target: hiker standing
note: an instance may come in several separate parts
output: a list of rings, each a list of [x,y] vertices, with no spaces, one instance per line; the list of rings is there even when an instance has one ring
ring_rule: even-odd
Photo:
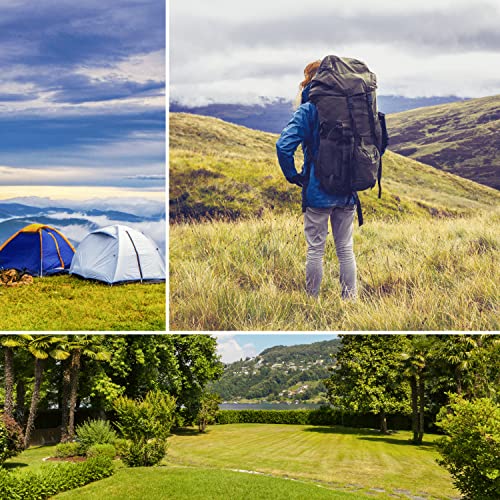
[[[355,298],[357,294],[356,277],[356,262],[353,250],[353,227],[354,215],[357,207],[359,224],[362,225],[362,213],[357,191],[373,187],[378,177],[380,193],[381,158],[387,141],[383,141],[386,137],[385,124],[381,113],[376,116],[376,105],[374,101],[375,77],[364,64],[356,60],[327,56],[322,61],[318,60],[307,65],[304,70],[305,79],[300,83],[301,103],[282,133],[276,145],[279,164],[288,182],[302,187],[302,206],[304,214],[304,229],[307,245],[306,270],[306,294],[318,297],[323,274],[323,258],[330,219],[340,270],[340,281],[343,299]],[[299,144],[303,145],[304,161],[302,172],[298,173],[295,167],[294,154]]]

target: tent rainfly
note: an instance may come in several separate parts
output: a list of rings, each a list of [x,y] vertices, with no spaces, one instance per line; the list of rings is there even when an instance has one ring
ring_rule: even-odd
[[[69,272],[85,278],[99,280],[110,284],[122,282],[139,281],[165,281],[165,263],[156,244],[151,239],[140,232],[124,225],[112,225],[91,232],[84,238],[78,246]]]
[[[42,224],[30,224],[11,236],[0,248],[0,269],[15,269],[19,271],[27,272],[35,276],[49,275],[62,272],[68,272],[75,250],[66,237],[56,229],[50,226]]]

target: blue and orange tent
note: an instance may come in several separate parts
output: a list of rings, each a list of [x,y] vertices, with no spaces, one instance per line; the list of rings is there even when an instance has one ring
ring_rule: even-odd
[[[50,226],[42,224],[30,224],[11,236],[0,248],[0,269],[14,269],[26,272],[32,275],[41,276],[64,272],[69,270],[75,250],[66,237],[56,229]]]

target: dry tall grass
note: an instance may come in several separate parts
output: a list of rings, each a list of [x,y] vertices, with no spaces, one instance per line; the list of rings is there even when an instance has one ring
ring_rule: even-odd
[[[175,330],[335,330],[499,330],[498,304],[500,276],[499,256],[500,244],[500,213],[486,213],[472,217],[440,219],[415,218],[397,222],[367,221],[364,227],[355,229],[355,250],[358,268],[359,300],[352,302],[341,302],[338,280],[338,266],[332,239],[326,244],[325,273],[319,301],[306,297],[304,290],[305,246],[302,215],[274,215],[267,213],[261,218],[229,223],[223,222],[173,225],[170,232],[170,329]]]

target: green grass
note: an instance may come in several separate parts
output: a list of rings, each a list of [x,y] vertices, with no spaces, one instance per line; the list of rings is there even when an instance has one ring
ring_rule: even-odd
[[[0,287],[0,300],[3,306],[0,318],[0,330],[20,331],[31,330],[43,331],[76,330],[103,331],[136,331],[165,330],[166,322],[165,302],[165,284],[143,284],[137,283],[112,286],[68,275],[34,278],[34,284],[16,287]]]
[[[173,436],[170,442],[168,460],[177,464],[198,467],[202,466],[220,469],[238,469],[256,471],[279,476],[319,482],[334,488],[358,489],[363,492],[379,490],[384,495],[421,495],[443,498],[457,497],[458,493],[453,487],[448,473],[436,463],[438,455],[433,443],[436,436],[426,435],[423,445],[416,447],[409,444],[410,432],[401,431],[389,436],[383,436],[375,431],[334,427],[326,427],[291,425],[234,424],[212,427],[207,434],[187,433]]]
[[[5,462],[4,467],[10,470],[17,470],[21,471],[28,468],[33,469],[38,469],[44,463],[43,459],[51,456],[55,456],[55,450],[56,446],[33,446],[23,452],[17,456],[9,459]]]
[[[71,499],[100,500],[104,498],[111,500],[121,500],[125,499],[136,500],[150,499],[203,500],[221,499],[242,500],[266,500],[270,499],[283,500],[323,499],[342,500],[365,500],[373,497],[361,494],[333,491],[327,487],[320,485],[277,478],[225,470],[217,470],[200,468],[159,467],[152,469],[141,468],[133,469],[121,469],[112,477],[86,486],[82,488],[57,495],[55,499]]]
[[[161,467],[129,469],[117,462],[117,471],[113,477],[56,496],[57,499],[142,499],[147,498],[198,499],[286,499],[321,498],[364,500],[371,498],[386,500],[393,498],[407,499],[416,496],[432,499],[447,499],[459,497],[446,470],[436,464],[438,454],[434,446],[436,436],[426,435],[422,446],[409,445],[410,432],[402,431],[386,436],[367,429],[294,425],[233,424],[222,426],[211,426],[206,433],[200,434],[194,429],[181,429],[170,438],[167,458]],[[31,448],[7,462],[7,467],[23,469],[40,467],[43,458],[54,454],[54,446]]]
[[[170,326],[172,330],[426,330],[499,330],[498,304],[500,276],[500,213],[492,211],[475,217],[437,219],[430,221],[420,218],[397,222],[368,221],[361,228],[355,227],[354,244],[357,261],[360,296],[356,302],[341,302],[338,268],[332,237],[328,239],[325,258],[325,272],[319,301],[308,298],[304,292],[306,247],[301,214],[278,216],[269,213],[260,219],[230,223],[218,222],[176,225],[170,228]]]

